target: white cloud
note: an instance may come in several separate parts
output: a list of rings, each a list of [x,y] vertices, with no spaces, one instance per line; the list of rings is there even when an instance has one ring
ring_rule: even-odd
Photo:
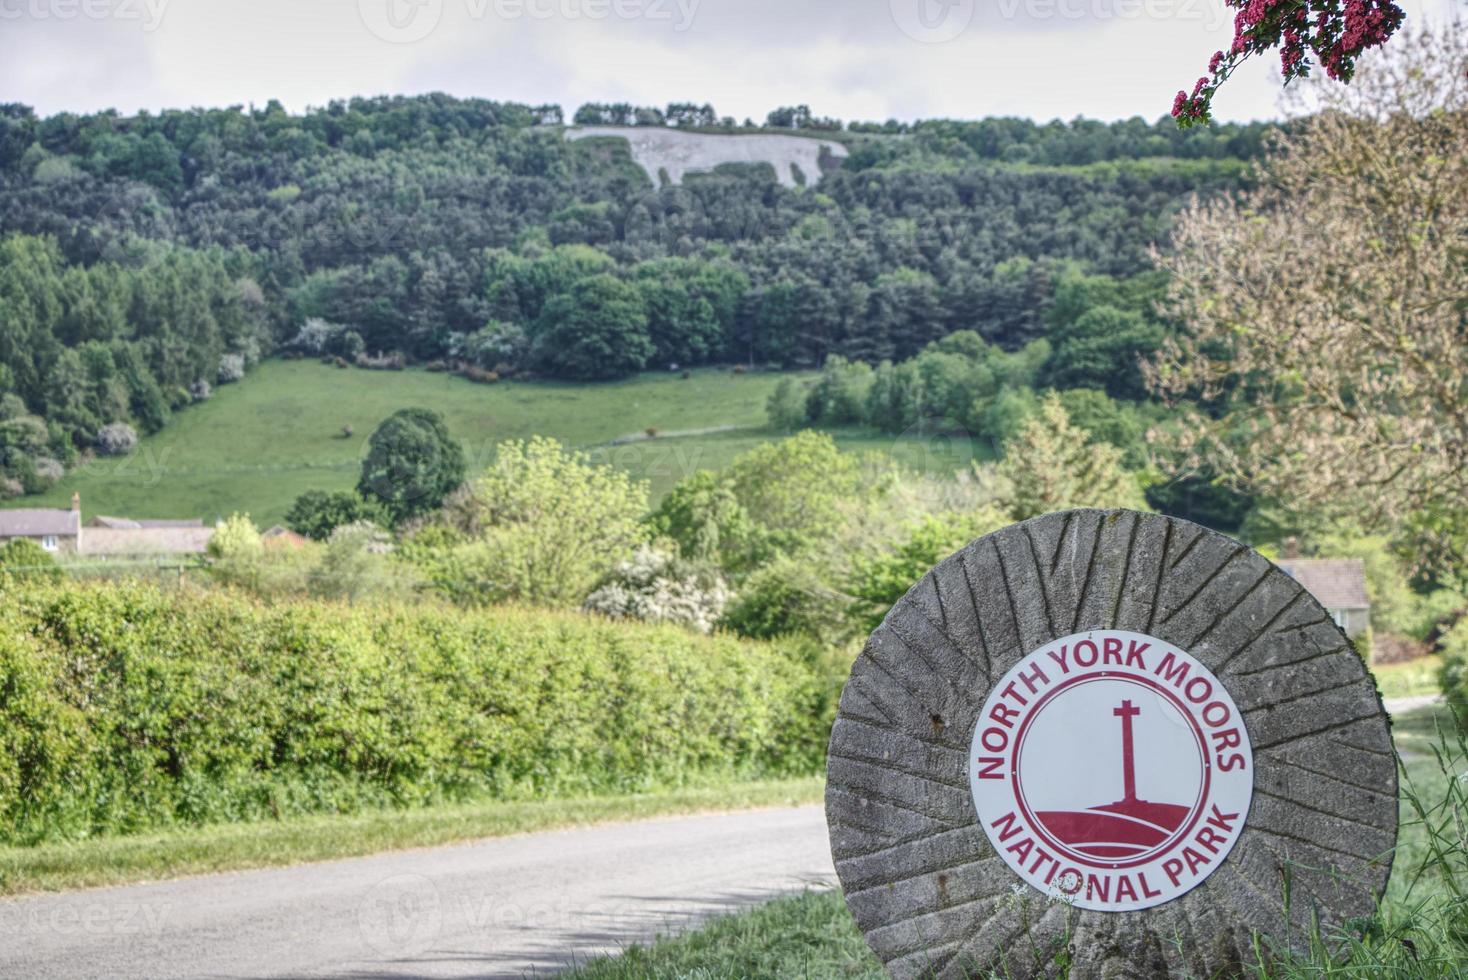
[[[256,0],[0,0],[0,100],[30,103],[44,113],[256,103],[278,98],[293,110],[352,95],[443,90],[456,95],[562,104],[570,113],[581,101],[622,100],[648,105],[680,100],[712,102],[722,114],[759,119],[775,105],[805,103],[821,114],[856,119],[1014,115],[1040,118],[1160,116],[1170,107],[1171,93],[1197,79],[1213,50],[1227,45],[1232,22],[1221,0],[505,0]],[[1239,119],[1277,116],[1278,66],[1262,61],[1246,66],[1222,92],[1215,106],[1220,117]],[[1454,0],[1406,0],[1409,17],[1427,10],[1442,18]]]

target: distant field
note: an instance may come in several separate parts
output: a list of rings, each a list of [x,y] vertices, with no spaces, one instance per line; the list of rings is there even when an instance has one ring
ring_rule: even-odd
[[[142,441],[136,453],[122,460],[100,460],[71,474],[49,493],[11,502],[10,506],[64,506],[75,490],[81,493],[84,515],[105,514],[139,517],[201,517],[206,520],[246,511],[262,526],[279,522],[296,496],[308,489],[352,488],[369,435],[380,421],[401,407],[427,407],[442,413],[454,435],[463,442],[473,471],[488,465],[500,440],[548,434],[649,482],[657,498],[695,469],[720,469],[745,450],[780,436],[765,425],[765,401],[783,375],[768,373],[735,374],[725,369],[698,370],[687,380],[671,374],[647,374],[626,381],[598,384],[517,381],[483,386],[454,376],[417,370],[386,372],[336,368],[309,361],[268,361],[238,384],[220,387],[210,401],[181,412],[163,431]],[[940,441],[852,430],[833,433],[844,450],[887,452],[915,467],[948,470],[967,461]],[[655,440],[641,435],[650,426],[661,431]],[[339,437],[345,425],[353,426],[352,438]]]

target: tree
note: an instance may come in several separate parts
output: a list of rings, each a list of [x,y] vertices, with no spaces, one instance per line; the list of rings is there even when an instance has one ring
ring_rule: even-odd
[[[1013,519],[1022,520],[1043,514],[1074,508],[1146,508],[1136,479],[1122,467],[1120,451],[1110,445],[1090,441],[1084,431],[1073,426],[1058,396],[1052,393],[1042,403],[1039,415],[1024,421],[1015,437],[1006,443],[998,471],[1009,483],[1003,500]]]
[[[734,569],[758,566],[778,554],[798,555],[833,536],[841,523],[840,503],[855,496],[862,478],[856,459],[840,452],[830,434],[806,431],[776,443],[765,443],[734,459],[724,477],[751,525],[741,553],[731,556]]]
[[[515,441],[500,444],[494,465],[445,508],[443,519],[462,540],[443,555],[430,556],[429,577],[457,600],[477,603],[513,600],[553,606],[576,606],[647,538],[640,519],[647,509],[647,486],[610,467],[594,465],[585,454],[568,452],[554,439],[536,437],[527,442]]]
[[[285,518],[287,526],[306,537],[318,541],[327,541],[335,528],[359,522],[372,522],[380,517],[379,507],[353,491],[341,491],[309,490],[297,497]]]
[[[636,288],[607,273],[578,280],[569,291],[550,297],[540,315],[533,344],[536,361],[549,373],[562,377],[583,380],[611,379],[630,375],[644,367],[655,350],[649,335],[646,309],[641,295]]]
[[[655,535],[672,540],[678,547],[680,557],[691,562],[727,564],[744,547],[750,530],[749,519],[730,485],[718,475],[706,470],[699,470],[676,485],[646,520]]]
[[[904,595],[936,564],[976,538],[1003,527],[1007,522],[1005,515],[992,506],[984,505],[974,510],[926,515],[910,527],[907,536],[892,548],[873,555],[856,555],[846,588],[855,601],[848,614],[858,632],[866,633],[876,628],[893,605]]]
[[[400,410],[380,424],[369,439],[368,455],[363,461],[357,491],[365,500],[375,502],[394,524],[436,509],[453,490],[464,481],[465,461],[462,447],[450,435],[440,415],[429,409],[409,408]]]
[[[1194,462],[1264,496],[1363,525],[1395,530],[1417,522],[1462,527],[1468,520],[1468,367],[1463,354],[1468,288],[1468,123],[1468,47],[1461,32],[1416,35],[1364,66],[1353,87],[1324,90],[1325,110],[1280,143],[1266,162],[1266,179],[1241,199],[1194,206],[1180,216],[1174,252],[1157,259],[1172,275],[1171,312],[1188,330],[1165,344],[1150,366],[1149,380],[1157,393],[1174,402],[1203,399],[1208,411],[1186,411],[1169,441]],[[1467,559],[1459,535],[1456,566]]]
[[[789,433],[807,424],[807,397],[801,385],[789,377],[781,379],[766,401],[766,414],[770,425],[780,432]]]
[[[1313,67],[1312,54],[1330,78],[1348,83],[1354,75],[1357,59],[1364,51],[1385,43],[1399,29],[1406,14],[1393,0],[1279,0],[1270,4],[1255,0],[1225,0],[1226,5],[1237,9],[1234,38],[1228,51],[1216,51],[1209,62],[1208,75],[1199,78],[1190,93],[1180,90],[1173,101],[1172,114],[1182,127],[1210,119],[1211,103],[1215,93],[1245,59],[1279,48],[1283,76],[1286,83],[1309,76]]]
[[[1099,388],[1116,398],[1139,399],[1147,395],[1141,368],[1141,359],[1154,355],[1162,341],[1162,329],[1137,313],[1102,305],[1091,307],[1074,320],[1056,328],[1051,335],[1052,353],[1044,368],[1048,383],[1058,388]]]

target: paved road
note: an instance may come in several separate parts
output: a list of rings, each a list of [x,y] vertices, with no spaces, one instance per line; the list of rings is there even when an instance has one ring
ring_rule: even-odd
[[[709,914],[755,903],[784,892],[834,881],[822,810],[812,806],[664,819],[543,833],[312,865],[192,878],[169,882],[0,901],[0,977],[10,980],[37,978],[211,978],[326,977],[376,980],[380,978],[507,977],[546,975],[577,961],[689,924]]]
[[[1436,704],[1444,700],[1443,695],[1436,694],[1414,695],[1384,699],[1383,704],[1386,711],[1393,716],[1404,714],[1425,707]]]

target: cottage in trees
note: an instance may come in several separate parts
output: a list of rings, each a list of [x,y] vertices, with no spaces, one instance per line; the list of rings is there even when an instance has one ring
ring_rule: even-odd
[[[82,525],[79,494],[73,494],[71,509],[0,509],[0,545],[13,538],[29,538],[54,555],[73,554],[100,559],[117,558],[149,558],[204,554],[214,530],[198,519],[137,519],[97,516]]]
[[[49,552],[57,554],[72,554],[77,552],[81,529],[80,500],[78,494],[73,494],[71,509],[46,508],[0,509],[0,545],[14,538],[24,538],[32,540]]]
[[[1321,603],[1337,624],[1349,637],[1355,638],[1365,631],[1370,621],[1370,602],[1366,588],[1364,565],[1360,559],[1303,559],[1286,557],[1277,563],[1281,569],[1297,581]]]

